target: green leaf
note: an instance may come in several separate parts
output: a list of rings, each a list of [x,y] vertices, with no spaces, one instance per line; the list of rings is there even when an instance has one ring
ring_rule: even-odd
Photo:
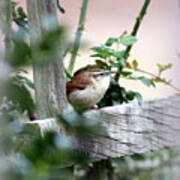
[[[132,74],[132,72],[128,71],[124,71],[120,72],[121,75],[125,77],[126,77]]]
[[[27,77],[19,75],[16,75],[14,78],[18,81],[24,83],[22,84],[26,85],[32,89],[35,89],[34,83],[29,79]]]
[[[98,53],[106,50],[108,48],[106,46],[102,45],[101,46],[97,46],[90,49],[93,50],[93,51]]]
[[[31,58],[31,54],[32,52],[30,47],[27,43],[22,40],[13,40],[14,46],[13,50],[11,52],[10,50],[10,55],[9,62],[12,66],[16,68],[22,66],[24,66],[32,64]]]
[[[122,36],[120,39],[120,43],[126,46],[128,46],[134,44],[137,40],[137,38],[131,35],[128,36],[126,35]]]
[[[137,77],[133,77],[132,76],[128,77],[129,79],[134,80],[139,80],[145,85],[149,87],[151,86],[155,87],[155,84],[153,80],[154,79],[150,79],[143,76]]]
[[[124,58],[125,52],[125,50],[121,50],[123,51],[115,51],[113,54],[113,56],[119,59],[120,59]]]
[[[155,87],[155,84],[152,79],[147,78],[143,76],[137,78],[145,85],[149,87],[151,86]]]
[[[90,56],[93,57],[98,57],[104,59],[105,59],[113,55],[114,51],[115,50],[111,49],[108,47],[104,45],[102,45],[100,46],[91,48],[91,50],[92,50],[96,53]]]
[[[114,67],[119,68],[120,67],[124,67],[126,63],[126,60],[122,59],[121,60],[115,61],[110,61],[111,66]]]
[[[20,69],[22,68],[18,69],[17,73],[20,74],[18,73],[23,73],[28,74],[28,72],[24,69]]]
[[[43,34],[43,38],[39,41],[37,41],[36,46],[36,47],[33,51],[33,63],[41,65],[45,65],[53,63],[58,57],[59,51],[58,52],[58,47],[60,46],[64,49],[64,46],[61,46],[64,42],[65,35],[65,31],[64,27],[59,27],[54,25],[53,27],[47,27],[48,31],[47,32]]]
[[[130,101],[134,100],[135,95],[133,91],[128,91],[126,95],[126,98]]]
[[[107,55],[103,54],[102,54],[98,53],[100,54],[94,54],[89,57],[92,57],[104,59],[106,59]]]
[[[24,10],[21,6],[17,6],[17,3],[12,3],[12,14],[13,20],[19,27],[20,28],[25,28],[27,31],[28,23],[28,19],[26,14]]]
[[[8,99],[12,101],[14,103],[20,106],[21,110],[24,111],[28,109],[29,109],[29,110],[34,108],[35,106],[35,104],[31,94],[28,88],[23,84],[18,81],[18,79],[16,79],[12,78],[6,86],[7,90],[7,94],[6,94]]]
[[[167,70],[172,68],[173,65],[170,63],[169,63],[165,65],[157,64],[159,75],[163,74],[161,73]]]
[[[118,38],[112,37],[108,39],[105,43],[106,46],[112,46],[113,44],[118,42]]]
[[[107,63],[102,61],[103,60],[97,60],[95,61],[98,68],[103,69],[107,69],[105,70],[109,69],[110,69],[110,68]]]
[[[27,16],[22,7],[18,7],[17,12],[20,17],[18,17],[22,20],[25,20],[23,19],[27,17]]]
[[[138,60],[133,60],[132,63],[132,68],[137,69],[138,65],[139,65],[137,61]]]
[[[135,99],[136,98],[138,102],[139,106],[140,104],[141,106],[142,102],[143,99],[141,94],[135,91],[130,91],[132,90],[128,91],[126,94],[126,98],[127,96],[128,101],[131,101]]]
[[[91,48],[91,50],[93,50],[95,52],[100,53],[104,53],[109,51],[109,47],[105,46],[106,45],[103,45],[99,46]]]

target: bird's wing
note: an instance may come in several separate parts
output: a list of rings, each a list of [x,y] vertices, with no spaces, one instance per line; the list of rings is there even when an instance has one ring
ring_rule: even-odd
[[[89,80],[82,79],[76,78],[72,79],[72,80],[67,82],[66,84],[66,88],[67,94],[68,94],[75,90],[81,90],[85,89],[90,82],[89,81]]]

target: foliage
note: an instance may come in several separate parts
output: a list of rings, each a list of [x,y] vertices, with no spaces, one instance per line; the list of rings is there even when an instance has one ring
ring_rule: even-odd
[[[3,97],[6,97],[8,101],[12,102],[14,108],[16,107],[19,112],[23,113],[29,111],[34,111],[35,109],[35,104],[34,100],[32,96],[32,91],[34,91],[34,83],[28,78],[27,77],[27,71],[24,70],[24,66],[25,67],[32,65],[32,57],[31,53],[32,51],[28,43],[28,39],[27,38],[29,35],[27,22],[27,16],[22,7],[21,7],[16,3],[13,1],[11,1],[11,5],[12,21],[16,23],[18,26],[18,28],[14,28],[13,26],[10,26],[10,37],[9,42],[10,40],[10,46],[5,48],[9,48],[8,51],[7,59],[6,60],[13,70],[8,80],[8,81],[3,83],[3,88],[5,89],[1,95],[2,96],[1,100],[2,102]]]
[[[127,156],[119,158],[116,158],[99,162],[96,163],[95,167],[91,167],[91,166],[84,168],[80,167],[80,166],[76,168],[77,173],[79,172],[77,180],[85,180],[89,178],[86,175],[88,171],[93,177],[93,179],[104,179],[103,175],[106,175],[104,177],[109,177],[110,180],[113,179],[122,180],[120,179],[127,180],[161,180],[172,179],[174,173],[177,173],[175,169],[178,165],[179,161],[176,160],[179,156],[178,151],[175,151],[167,149],[160,151],[147,153],[145,154],[136,154],[131,156]],[[95,168],[98,172],[99,177],[93,176],[93,168]]]
[[[132,80],[140,80],[144,85],[149,86],[155,86],[155,85],[154,81],[150,78],[143,76],[138,76],[138,77],[134,75],[134,71],[127,69],[130,65],[126,59],[125,58],[125,50],[127,46],[132,45],[137,41],[136,37],[123,33],[121,36],[117,37],[111,37],[107,39],[105,43],[99,46],[91,48],[94,53],[90,56],[96,59],[96,67],[111,71],[115,71],[116,72],[120,69],[122,70],[119,72],[120,78],[124,78]],[[111,83],[110,87],[102,101],[98,104],[102,107],[105,106],[111,106],[117,104],[128,103],[128,102],[133,100],[137,98],[140,105],[141,103],[142,97],[140,93],[131,90],[127,90],[123,87],[120,86],[118,80],[117,82],[114,78],[111,81]],[[138,66],[138,62],[134,60],[131,64],[132,68],[137,68]]]
[[[27,118],[33,119],[35,118],[34,113],[35,115],[36,104],[33,96],[34,92],[34,84],[30,79],[25,76],[18,73],[14,73],[9,79],[9,80],[3,83],[3,89],[4,89],[1,93],[0,103],[2,102],[5,97],[8,101],[12,102],[14,110],[15,109],[17,109],[18,112],[23,114],[24,113],[25,113]]]
[[[167,149],[165,150],[143,154],[138,154],[132,155],[130,158],[129,156],[121,158],[114,159],[110,162],[112,163],[116,173],[117,177],[120,179],[129,180],[127,179],[138,180],[153,180],[158,179],[160,180],[171,179],[174,172],[171,173],[168,169],[171,163],[175,165],[176,167],[176,162],[175,164],[176,159],[179,155],[178,156],[178,152],[171,150]]]
[[[35,128],[36,127],[29,128],[28,125],[22,125],[22,121],[24,121],[25,117],[18,109],[16,105],[4,98],[0,105],[0,117],[1,133],[3,133],[3,136],[1,136],[1,154],[3,149],[6,153],[6,155],[1,156],[1,164],[4,168],[0,167],[0,177],[4,179],[36,179],[58,179],[71,180],[73,176],[72,163],[76,163],[82,165],[87,163],[88,157],[87,153],[79,149],[77,140],[72,136],[64,134],[59,134],[52,132],[46,133],[43,139]]]
[[[158,74],[160,77],[162,73],[167,70],[172,68],[172,64],[168,63],[170,64],[165,65],[157,64],[158,70]]]
[[[6,90],[1,93],[1,96],[0,100],[2,101],[4,97],[5,97],[14,104],[14,108],[15,107],[22,113],[26,112],[27,110],[32,111],[36,110],[35,109],[35,104],[31,91],[35,90],[34,89],[34,85],[32,81],[24,76],[25,75],[21,75],[22,73],[22,71],[18,71],[11,75],[11,76],[8,81],[3,84],[3,88]]]
[[[43,65],[50,63],[54,64],[54,59],[58,59],[55,57],[59,56],[59,46],[64,40],[65,35],[64,31],[64,27],[59,27],[55,26],[54,19],[49,16],[44,18],[44,26],[46,26],[45,21],[49,21],[50,25],[46,27],[46,31],[43,36],[37,36],[37,41],[35,47],[31,47],[29,43],[30,38],[35,35],[29,33],[28,21],[27,16],[22,7],[16,3],[12,1],[12,14],[13,20],[18,26],[18,28],[11,27],[11,33],[10,37],[11,45],[8,52],[8,57],[6,59],[13,70],[12,74],[5,87],[9,90],[5,94],[10,101],[21,107],[21,112],[30,111],[35,111],[35,103],[32,94],[35,88],[33,82],[23,74],[27,72],[24,69],[28,68],[34,64]]]
[[[132,100],[137,99],[140,105],[142,100],[142,95],[136,91],[128,90],[124,87],[121,87],[121,80],[122,78],[130,80],[134,80],[142,82],[145,86],[150,87],[155,87],[158,82],[164,83],[170,86],[179,92],[179,89],[173,86],[169,81],[162,77],[162,73],[167,70],[169,70],[172,66],[172,64],[162,65],[157,63],[158,70],[157,75],[146,71],[139,68],[139,63],[136,59],[131,61],[127,59],[127,55],[126,52],[127,48],[137,42],[137,37],[124,33],[118,37],[111,37],[106,40],[104,44],[91,48],[93,52],[91,57],[95,58],[95,65],[88,65],[85,69],[94,67],[103,69],[116,72],[116,75],[118,75],[118,79],[116,79],[117,76],[113,77],[111,81],[110,87],[102,100],[99,104],[100,107],[107,106],[111,106],[117,104],[127,103]],[[137,76],[137,72],[143,73],[145,75]]]

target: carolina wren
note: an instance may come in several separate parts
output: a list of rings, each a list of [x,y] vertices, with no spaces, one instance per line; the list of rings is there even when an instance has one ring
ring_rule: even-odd
[[[110,75],[112,72],[99,69],[91,69],[89,70],[84,72],[78,71],[75,73],[72,79],[73,80],[68,81],[66,85],[67,92],[67,96],[70,103],[77,109],[88,109],[93,107],[94,106],[102,99],[106,92],[110,84]]]

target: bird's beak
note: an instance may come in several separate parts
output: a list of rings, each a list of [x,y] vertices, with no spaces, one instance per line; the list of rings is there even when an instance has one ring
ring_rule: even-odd
[[[114,71],[109,72],[112,74],[116,74],[116,72]]]
[[[117,72],[111,71],[107,71],[103,72],[104,75],[108,75],[115,74]]]

